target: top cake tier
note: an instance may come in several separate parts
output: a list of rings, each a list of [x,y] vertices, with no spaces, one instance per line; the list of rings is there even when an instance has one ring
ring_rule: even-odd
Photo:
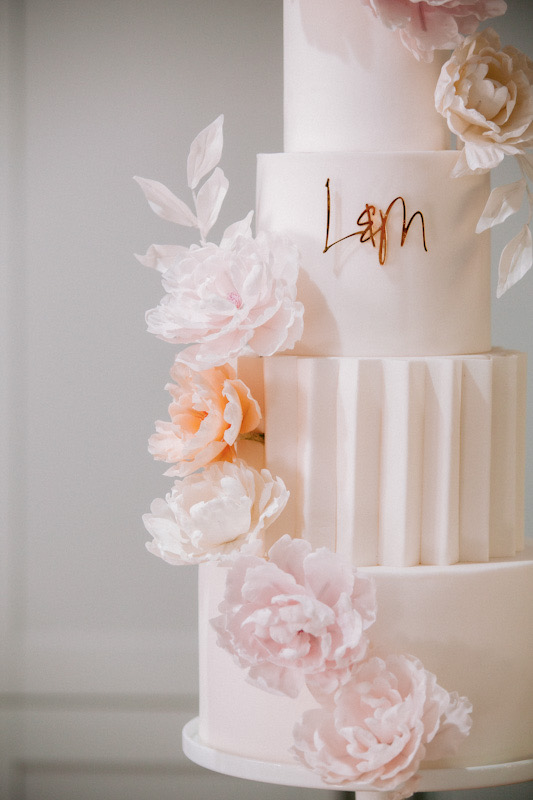
[[[284,152],[424,151],[449,149],[450,137],[445,121],[435,110],[434,93],[444,55],[436,53],[433,63],[419,62],[404,48],[396,34],[388,29],[358,0],[284,0]]]

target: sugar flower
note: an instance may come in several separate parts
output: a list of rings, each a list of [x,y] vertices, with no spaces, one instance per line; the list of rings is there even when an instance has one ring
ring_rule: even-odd
[[[273,478],[268,470],[257,471],[238,459],[235,463],[223,462],[212,464],[204,470],[176,482],[171,492],[164,499],[157,499],[152,503],[151,512],[143,517],[143,523],[154,539],[146,544],[148,550],[170,564],[179,565],[231,558],[240,553],[263,553],[262,534],[284,509],[289,494],[280,478]]]
[[[375,621],[375,604],[374,587],[370,579],[359,575],[336,554],[323,547],[313,552],[309,543],[284,536],[270,548],[267,560],[251,556],[241,556],[233,564],[228,574],[225,596],[219,608],[220,614],[213,622],[218,634],[218,644],[230,652],[241,666],[248,670],[248,679],[256,685],[271,692],[295,697],[305,684],[320,696],[332,692],[348,677],[351,665],[365,657],[368,643],[366,630]]]
[[[488,29],[468,39],[456,50],[442,68],[435,95],[436,108],[446,119],[449,127],[462,145],[453,174],[457,177],[474,173],[484,173],[494,168],[508,155],[514,156],[522,172],[520,180],[494,188],[481,215],[476,229],[478,233],[500,224],[522,208],[526,197],[529,205],[528,218],[517,235],[507,243],[501,254],[498,273],[497,297],[501,296],[530,270],[533,264],[533,245],[530,224],[533,217],[533,192],[529,185],[533,178],[533,62],[515,47],[500,48],[499,36],[492,30]]]
[[[173,398],[169,411],[170,421],[156,421],[156,433],[149,439],[149,451],[155,458],[174,465],[165,474],[183,477],[215,461],[224,460],[232,461],[235,457],[235,444],[239,435],[249,433],[255,430],[261,418],[259,406],[244,383],[236,377],[234,369],[228,365],[200,372],[196,372],[180,362],[175,362],[170,374],[175,382],[165,386]]]
[[[222,131],[223,119],[221,115],[199,134],[192,143],[187,164],[188,185],[193,193],[194,210],[159,182],[142,178],[136,178],[154,212],[164,219],[183,226],[199,228],[200,243],[187,247],[176,245],[152,245],[144,256],[137,256],[141,262],[162,272],[162,282],[166,293],[157,307],[146,312],[147,330],[167,342],[185,346],[176,358],[198,370],[219,366],[238,356],[253,353],[262,356],[270,356],[279,351],[293,348],[303,332],[303,305],[296,300],[296,284],[299,268],[298,251],[287,238],[266,232],[253,239],[251,231],[251,212],[242,220],[226,228],[218,245],[205,239],[217,219],[228,188],[228,182],[218,164],[222,152],[223,136]]]
[[[219,365],[246,352],[269,357],[280,350],[291,349],[303,332],[303,307],[296,299],[296,282],[299,266],[297,249],[284,237],[262,232],[255,239],[249,236],[238,235],[230,247],[220,247],[211,243],[199,247],[194,245],[163,274],[163,285],[167,292],[159,305],[147,313],[148,331],[169,342],[188,346],[177,357],[197,370]]]
[[[471,726],[470,703],[456,694],[451,695],[437,683],[435,677],[413,656],[395,655],[384,658],[375,657],[354,666],[350,681],[339,689],[332,704],[305,712],[301,720],[295,727],[293,753],[299,761],[319,774],[325,782],[334,784],[361,783],[380,790],[397,790],[396,798],[409,797],[416,788],[416,774],[423,759],[436,760],[453,754],[464,737],[468,735]]]
[[[500,40],[496,32],[491,29],[487,29],[467,39],[452,55],[442,68],[435,95],[436,108],[446,119],[450,129],[464,145],[455,170],[456,175],[487,172],[499,164],[506,155],[522,155],[527,148],[533,147],[533,62],[513,46],[500,49]]]
[[[393,30],[399,29],[400,38],[405,47],[410,50],[417,59],[424,61],[433,61],[433,50],[449,50],[461,43],[465,35],[472,34],[477,28],[480,21],[499,16],[505,13],[506,7],[504,0],[361,0],[363,4],[371,8],[386,26]]]

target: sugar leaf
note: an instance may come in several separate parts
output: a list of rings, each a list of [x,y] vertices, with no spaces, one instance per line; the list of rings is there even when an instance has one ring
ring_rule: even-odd
[[[162,184],[156,181],[142,178],[136,176],[135,179],[142,189],[151,208],[157,215],[166,220],[188,227],[198,227],[198,222],[194,214],[187,205]]]
[[[526,188],[526,180],[523,178],[513,183],[496,187],[491,193],[476,227],[476,233],[480,233],[490,228],[503,222],[509,217],[519,211],[523,201]]]
[[[238,236],[251,237],[252,234],[251,229],[251,221],[253,217],[253,211],[250,211],[245,218],[227,227],[223,234],[220,245],[221,248],[226,249],[230,249],[235,242]]]
[[[198,221],[198,225],[202,239],[205,239],[210,229],[214,224],[218,217],[222,203],[226,195],[228,189],[229,183],[222,170],[217,167],[213,173],[200,189],[196,198],[196,209]]]
[[[499,277],[497,291],[497,297],[500,298],[504,293],[521,279],[533,265],[533,244],[531,232],[528,225],[524,225],[519,234],[512,239],[506,246],[501,255],[499,267]]]
[[[150,246],[144,256],[136,254],[137,260],[145,266],[156,269],[158,271],[163,273],[179,258],[188,254],[189,248],[178,245],[154,245]]]
[[[222,114],[198,134],[192,142],[187,162],[187,176],[188,184],[191,189],[195,189],[201,179],[209,172],[216,167],[220,160],[223,146],[223,126],[224,116]]]

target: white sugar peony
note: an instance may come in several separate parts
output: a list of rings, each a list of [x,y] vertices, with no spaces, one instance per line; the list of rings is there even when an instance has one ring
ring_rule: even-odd
[[[464,145],[462,149],[454,172],[456,176],[471,173],[484,173],[498,165],[506,155],[523,155],[526,149],[533,147],[533,62],[513,46],[500,49],[500,39],[494,30],[487,29],[467,39],[454,51],[450,59],[443,65],[435,93],[436,108],[446,119],[450,129]]]
[[[143,516],[143,523],[154,539],[146,544],[147,550],[173,565],[194,564],[212,560],[229,558],[238,553],[263,553],[262,533],[279,515],[285,506],[289,495],[281,478],[273,478],[270,472],[264,469],[259,472],[239,460],[234,462],[217,462],[202,471],[175,483],[173,489],[165,498],[153,500],[150,513]]]
[[[158,306],[147,313],[148,331],[169,342],[188,346],[176,358],[197,370],[223,364],[233,358],[248,352],[267,357],[281,350],[291,349],[301,336],[303,328],[303,305],[296,300],[296,283],[299,267],[298,250],[286,239],[275,234],[261,233],[256,237],[239,235],[226,247],[209,243],[202,246],[192,246],[186,255],[179,258],[163,274],[163,285],[167,293]]]

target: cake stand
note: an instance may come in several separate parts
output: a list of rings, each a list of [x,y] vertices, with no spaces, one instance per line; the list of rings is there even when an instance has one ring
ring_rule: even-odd
[[[188,758],[197,764],[210,770],[232,776],[260,782],[314,789],[326,789],[356,792],[356,800],[386,800],[393,795],[389,792],[376,790],[366,785],[358,783],[339,785],[327,785],[314,773],[300,765],[269,762],[239,756],[214,749],[202,743],[198,735],[199,719],[197,716],[185,725],[182,735],[183,751]],[[533,779],[533,758],[523,761],[486,766],[435,770],[421,770],[417,791],[438,791],[472,789],[526,782]]]

